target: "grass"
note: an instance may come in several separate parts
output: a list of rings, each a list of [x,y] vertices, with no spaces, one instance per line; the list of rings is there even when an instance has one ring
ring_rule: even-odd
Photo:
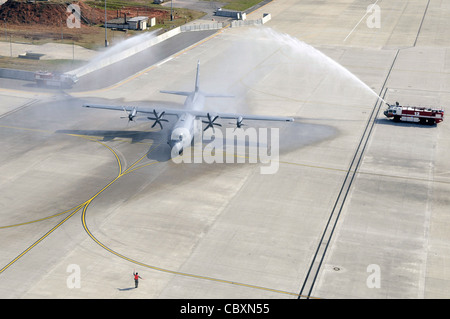
[[[8,25],[4,35],[0,32],[0,41],[16,43],[27,43],[37,45],[51,42],[54,43],[64,43],[70,45],[75,44],[89,49],[96,50],[104,48],[105,30],[102,25],[90,26],[83,26],[79,29],[75,28],[71,29],[62,24],[61,27],[51,27],[39,25]],[[131,1],[123,0],[107,0],[107,9],[114,10],[124,7],[142,7],[153,8],[168,12],[168,18],[163,20],[157,20],[157,24],[148,31],[153,31],[157,29],[169,30],[184,24],[190,21],[198,19],[205,15],[206,13],[188,9],[174,8],[174,20],[170,21],[170,9],[153,3],[153,0],[135,0]],[[0,68],[9,68],[33,71],[39,70],[64,71],[75,68],[85,62],[81,61],[63,60],[31,60],[7,56],[9,57],[0,57]],[[116,42],[147,31],[141,31],[127,30],[127,32],[107,29],[108,42],[112,45]],[[104,0],[92,0],[85,3],[91,6],[104,9]],[[52,0],[51,3],[65,3],[67,0]]]
[[[226,3],[228,3],[222,8],[226,9],[238,11],[244,11],[248,9],[261,2],[263,1],[261,0],[220,0],[222,1]]]
[[[18,69],[19,70],[31,71],[48,70],[56,72],[65,72],[76,68],[81,66],[86,63],[85,61],[75,60],[74,61],[65,59],[49,60],[35,60],[27,59],[15,58],[0,56],[0,68]]]
[[[10,38],[13,43],[18,42],[33,44],[42,44],[50,42],[54,42],[72,44],[78,45],[90,49],[96,49],[103,48],[104,44],[105,30],[102,24],[91,26],[82,25],[82,28],[68,28],[63,21],[60,26],[28,25],[29,24],[15,25],[7,24],[7,30],[1,29],[0,36],[0,41],[10,42]],[[123,0],[107,0],[108,9],[134,6],[156,8],[161,11],[166,11],[167,18],[158,18],[156,26],[152,27],[149,31],[153,31],[160,28],[168,30],[194,20],[201,18],[206,13],[193,10],[180,8],[174,8],[174,20],[170,21],[170,8],[163,7],[159,5],[154,4],[149,0],[137,0],[130,2]],[[108,29],[108,41],[112,44],[114,40],[123,39],[136,34],[140,34],[146,31],[140,31],[128,30],[126,32]],[[104,0],[96,1],[87,1],[91,6],[95,6],[103,8]],[[56,2],[65,2],[62,0],[52,0],[52,3]]]
[[[111,10],[115,10],[120,9],[124,7],[139,7],[156,8],[160,9],[161,7],[160,5],[154,4],[153,5],[153,1],[149,0],[136,1],[116,0],[107,0],[106,5],[107,9]],[[105,0],[92,0],[90,1],[86,1],[85,3],[90,6],[94,8],[98,8],[103,9],[105,4]]]
[[[79,29],[74,28],[70,29],[66,27],[62,28],[19,26],[8,26],[8,37],[7,42],[9,42],[9,38],[11,38],[12,43],[24,43],[36,45],[39,45],[47,43],[54,43],[75,44],[90,49],[98,49],[103,47],[104,45],[105,32],[103,27],[83,27]],[[135,31],[129,31],[126,35],[124,32],[108,30],[108,39],[112,44],[113,42],[133,35]],[[0,35],[0,41],[5,41],[4,37]]]

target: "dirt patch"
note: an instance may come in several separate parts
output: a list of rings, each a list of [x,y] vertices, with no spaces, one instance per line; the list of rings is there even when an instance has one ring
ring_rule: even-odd
[[[80,28],[68,27],[67,18],[73,13],[67,11],[68,5],[64,0],[52,0],[52,2],[42,1],[28,2],[29,0],[9,0],[0,6],[0,41],[36,44],[41,44],[49,42],[54,42],[79,45],[89,49],[96,49],[104,46],[105,31],[103,27],[105,16],[104,8],[98,5],[101,1],[97,3],[90,0],[80,0],[71,3],[79,6],[81,11]],[[126,15],[127,19],[138,16],[147,16],[151,18],[156,18],[156,25],[154,29],[170,30],[170,29],[201,17],[204,13],[188,9],[175,9],[173,22],[170,18],[170,9],[148,6],[149,0],[138,0],[131,2],[117,2],[125,5],[116,5],[107,10],[107,19],[109,20]],[[108,43],[112,44],[144,31],[129,30],[125,32],[109,29],[107,33]],[[143,1],[141,6],[139,1]]]
[[[36,25],[36,24],[48,26],[60,26],[67,18],[70,14],[70,12],[66,12],[66,5],[59,3],[49,3],[41,2],[29,3],[9,0],[0,7],[0,20],[4,20],[9,25]],[[98,16],[83,3],[77,3],[80,7],[84,14],[92,16],[93,20]]]
[[[80,24],[80,28],[70,28],[67,23],[67,18],[72,14],[67,9],[67,4],[63,2],[39,2],[29,3],[25,1],[17,1],[9,0],[0,6],[0,25],[2,32],[0,32],[0,40],[24,42],[36,44],[44,43],[48,41],[56,41],[66,43],[74,42],[85,47],[90,48],[101,46],[104,32],[103,25],[105,17],[104,9],[92,7],[85,3],[84,1],[72,2],[80,7],[81,15]],[[170,11],[155,8],[139,7],[122,7],[118,9],[107,10],[107,19],[109,20],[126,15],[129,18],[139,16],[155,17],[157,23],[164,24],[164,21],[170,19]],[[116,39],[111,39],[111,35],[117,39],[127,37],[133,34],[109,33],[109,41],[112,42]]]
[[[9,0],[0,6],[0,21],[5,21],[10,25],[28,25],[55,26],[60,26],[65,23],[71,12],[67,12],[67,5],[63,3],[55,3],[37,2],[31,3]],[[151,8],[139,7],[126,7],[116,10],[107,10],[107,19],[109,20],[125,14],[129,17],[144,16],[154,17],[158,20],[167,19],[170,15],[168,11]],[[95,8],[89,6],[82,1],[72,3],[80,6],[81,16],[81,24],[85,26],[91,25],[104,24],[105,13],[103,9]]]

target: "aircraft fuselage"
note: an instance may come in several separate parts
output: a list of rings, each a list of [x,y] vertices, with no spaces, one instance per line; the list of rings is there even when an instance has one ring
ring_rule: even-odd
[[[203,108],[205,99],[199,92],[194,92],[187,97],[183,107],[187,110],[186,112],[180,115],[172,130],[169,141],[169,145],[171,146],[173,155],[178,155],[182,153],[184,148],[190,146],[195,135],[200,134],[201,132],[201,126],[196,125],[196,116],[187,112],[190,110],[199,110]]]

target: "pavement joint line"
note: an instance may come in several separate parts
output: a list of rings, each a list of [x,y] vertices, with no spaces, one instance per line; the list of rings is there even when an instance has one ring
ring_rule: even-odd
[[[119,168],[119,173],[116,177],[89,199],[85,202],[70,210],[75,210],[53,227],[45,234],[21,253],[0,270],[0,274],[1,274],[10,267],[62,225],[69,219],[82,209],[82,214],[81,216],[83,227],[90,238],[100,246],[109,252],[121,258],[138,265],[151,269],[186,277],[206,280],[256,289],[295,296],[297,296],[297,293],[291,292],[265,287],[249,284],[228,280],[205,276],[186,273],[149,265],[132,259],[121,254],[108,247],[102,243],[92,234],[87,225],[86,218],[87,210],[91,202],[95,200],[100,195],[122,177],[131,172],[155,163],[157,163],[157,161],[132,168],[135,166],[152,151],[158,147],[159,145],[147,152],[122,173],[122,165],[120,159],[114,149],[96,139],[91,138],[74,134],[67,134],[77,137],[81,137],[87,140],[98,143],[107,148],[113,153],[117,161]],[[69,210],[59,214],[61,214],[71,211]]]
[[[123,255],[106,246],[97,239],[90,231],[87,225],[86,220],[87,209],[91,202],[123,176],[140,169],[160,162],[156,161],[137,166],[148,154],[158,147],[161,143],[152,148],[123,172],[122,163],[119,157],[113,148],[100,141],[95,137],[76,134],[68,134],[66,135],[83,138],[86,140],[98,143],[105,147],[113,153],[116,159],[119,170],[119,174],[111,181],[87,201],[75,207],[60,213],[48,217],[33,221],[14,225],[0,227],[0,229],[5,228],[23,225],[59,216],[72,211],[72,212],[49,231],[20,254],[4,267],[0,270],[0,274],[10,267],[29,251],[46,238],[58,228],[66,221],[82,209],[82,219],[83,227],[89,236],[99,245],[103,248],[116,256],[138,265],[151,269],[181,276],[206,280],[235,285],[289,295],[298,296],[298,293],[291,292],[265,287],[228,280],[205,276],[186,273],[149,265],[138,261]],[[320,169],[326,169],[345,172],[346,170],[337,168],[321,167],[316,165],[312,165],[282,161],[278,161],[281,163],[308,167]],[[397,178],[404,178],[428,182],[431,180],[381,174],[358,172],[358,174],[369,174]],[[7,126],[0,126],[15,129],[22,129],[28,131],[37,131],[47,133],[54,133],[49,131]],[[316,298],[309,295],[310,299]]]
[[[78,212],[83,206],[84,205],[80,205],[80,206],[62,220],[36,241],[16,257],[5,266],[4,267],[0,269],[0,275],[11,266],[15,263],[32,249],[46,238],[57,229]]]
[[[125,175],[131,172],[136,170],[147,166],[146,164],[134,169],[133,168],[136,164],[140,162],[143,158],[157,147],[150,150],[143,156],[126,170],[120,174],[112,181],[102,189],[98,192],[90,199],[84,204],[81,218],[83,227],[90,238],[101,247],[114,255],[137,265],[147,268],[177,275],[194,278],[236,285],[250,288],[263,290],[295,296],[298,296],[298,293],[284,291],[276,289],[264,287],[232,281],[205,276],[186,273],[163,268],[146,264],[135,260],[117,252],[107,246],[100,241],[93,235],[88,226],[86,220],[87,209],[91,202],[119,179]],[[154,162],[147,164],[150,165],[158,162]]]
[[[39,222],[57,217],[65,214],[77,209],[81,208],[85,203],[79,205],[64,211],[56,214],[38,219],[26,222],[19,223],[5,226],[0,226],[0,229],[4,229],[9,228],[22,226],[27,225],[34,223]]]
[[[333,238],[334,233],[337,228],[340,217],[353,185],[353,182],[357,180],[359,176],[358,170],[362,164],[367,145],[372,137],[373,130],[378,120],[378,115],[382,105],[388,89],[386,85],[399,54],[399,49],[392,61],[391,66],[380,91],[379,98],[383,93],[383,98],[377,100],[369,117],[360,139],[341,187],[332,209],[313,258],[299,293],[298,299],[304,298],[304,289],[307,294],[307,299],[312,294],[318,277],[321,271],[325,257],[328,251],[329,245]]]

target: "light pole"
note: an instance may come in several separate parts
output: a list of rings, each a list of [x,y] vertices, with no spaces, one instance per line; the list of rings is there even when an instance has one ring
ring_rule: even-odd
[[[171,0],[171,21],[173,21],[173,0]]]
[[[107,17],[106,4],[106,0],[105,1],[105,21],[104,25],[105,29],[105,47],[109,46],[108,45],[107,36]]]

